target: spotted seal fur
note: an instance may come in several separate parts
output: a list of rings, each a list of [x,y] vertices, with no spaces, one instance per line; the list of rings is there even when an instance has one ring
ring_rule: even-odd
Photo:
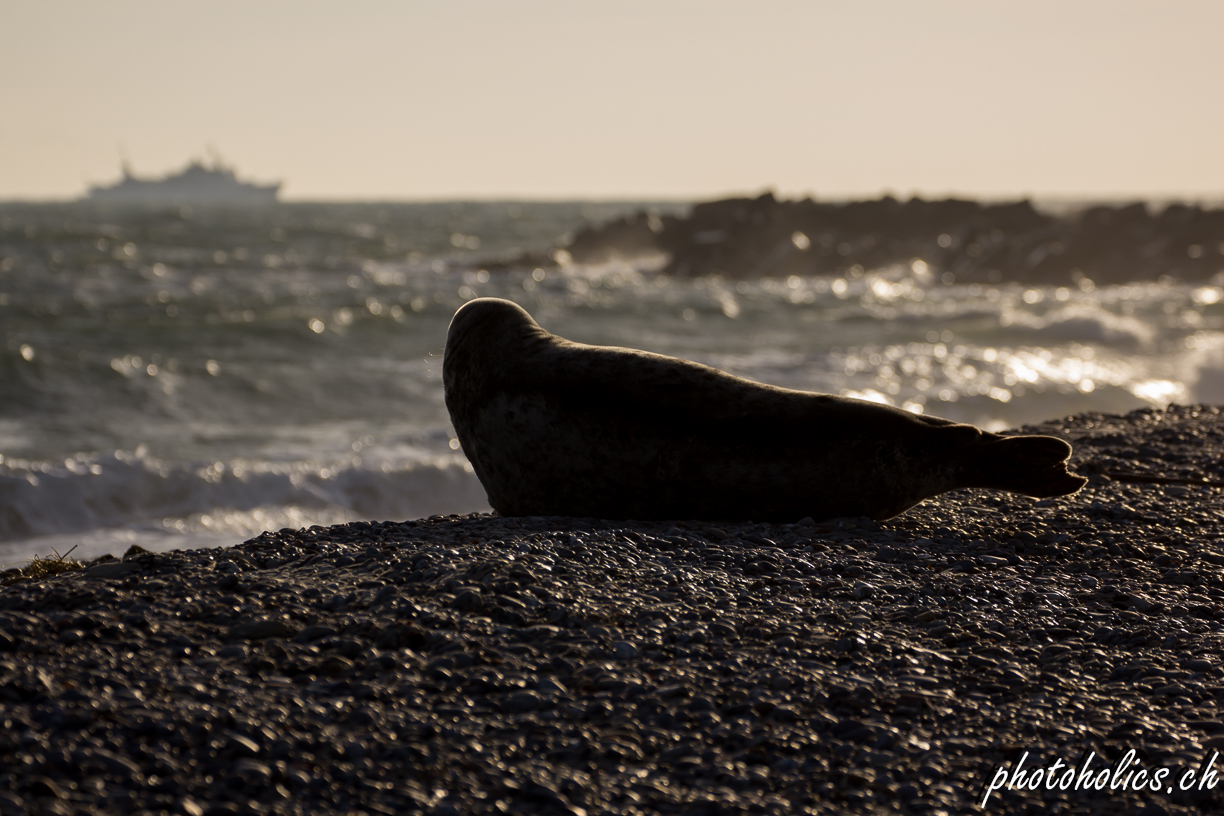
[[[860,400],[762,385],[699,364],[647,352],[574,343],[544,331],[520,306],[505,300],[481,297],[462,306],[450,322],[442,369],[446,404],[459,440],[496,511],[505,516],[558,515],[615,519],[686,519],[793,522],[804,517],[866,516],[878,520],[895,516],[923,500],[956,488],[992,488],[1040,498],[1074,493],[1087,482],[1065,468],[1071,449],[1065,441],[1049,436],[1003,436],[958,423]]]

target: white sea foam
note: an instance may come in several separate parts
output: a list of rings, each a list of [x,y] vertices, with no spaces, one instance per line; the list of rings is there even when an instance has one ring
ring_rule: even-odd
[[[124,542],[139,543],[151,549],[237,543],[264,530],[376,519],[406,519],[439,513],[488,511],[485,495],[469,464],[458,454],[398,465],[374,461],[366,466],[238,461],[179,466],[142,456],[120,452],[101,456],[82,456],[54,464],[9,460],[0,465],[0,492],[4,497],[0,519],[0,565],[81,546],[74,556],[123,549]]]

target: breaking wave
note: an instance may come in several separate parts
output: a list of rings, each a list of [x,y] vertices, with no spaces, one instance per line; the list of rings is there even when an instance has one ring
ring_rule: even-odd
[[[236,536],[253,535],[282,519],[297,526],[316,517],[328,520],[405,519],[431,514],[488,510],[485,495],[469,464],[457,455],[397,466],[385,463],[368,467],[345,465],[331,467],[302,462],[286,463],[235,461],[182,466],[128,453],[118,453],[74,458],[55,464],[5,460],[0,466],[0,541],[109,528],[138,527],[174,533],[224,533]]]

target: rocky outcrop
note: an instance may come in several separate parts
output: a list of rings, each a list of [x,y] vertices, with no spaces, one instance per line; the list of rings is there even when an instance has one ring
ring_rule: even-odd
[[[660,216],[642,212],[578,233],[567,249],[577,262],[595,262],[614,254],[631,255],[657,251],[669,254],[665,273],[682,276],[720,274],[734,278],[844,273],[921,260],[945,282],[1074,282],[1087,278],[1100,283],[1156,279],[1165,275],[1184,280],[1205,280],[1224,270],[1224,210],[1177,204],[1157,211],[1140,202],[1124,206],[1098,206],[1063,216],[1039,212],[1028,200],[997,204],[951,199],[940,201],[883,199],[857,202],[780,201],[768,193],[756,198],[739,198],[696,204],[688,217]]]

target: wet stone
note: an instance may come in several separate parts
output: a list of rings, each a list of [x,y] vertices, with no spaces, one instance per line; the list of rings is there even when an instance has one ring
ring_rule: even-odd
[[[256,620],[237,624],[229,630],[229,637],[235,639],[256,640],[274,637],[291,637],[296,634],[298,630],[297,626],[286,620],[274,618],[262,618]]]
[[[542,700],[537,693],[529,691],[524,691],[507,695],[502,702],[502,708],[509,713],[521,713],[533,711],[540,707]]]
[[[612,652],[615,657],[622,660],[628,660],[637,657],[639,650],[633,643],[621,640],[613,644]]]
[[[335,636],[337,632],[334,628],[324,625],[314,625],[310,626],[306,626],[294,635],[294,641],[306,643],[329,637]]]

